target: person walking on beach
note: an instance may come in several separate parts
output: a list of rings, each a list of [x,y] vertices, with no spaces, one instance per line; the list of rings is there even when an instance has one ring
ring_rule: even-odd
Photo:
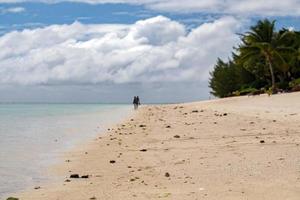
[[[140,101],[138,96],[134,96],[133,102],[134,106],[134,109],[137,110],[139,105],[140,105]]]
[[[141,105],[140,100],[138,95],[137,97],[137,102],[138,106]]]
[[[133,101],[134,109],[136,110],[138,107],[137,101],[137,97],[135,96],[134,95]]]

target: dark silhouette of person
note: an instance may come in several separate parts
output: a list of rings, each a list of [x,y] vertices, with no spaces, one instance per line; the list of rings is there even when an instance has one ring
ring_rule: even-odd
[[[135,96],[134,95],[133,101],[134,109],[136,110],[138,107],[137,97]]]
[[[138,106],[141,105],[140,101],[139,96],[135,97],[137,98],[137,102]]]
[[[140,106],[140,100],[138,96],[134,96],[133,103],[135,111],[136,109],[137,111],[139,104]]]

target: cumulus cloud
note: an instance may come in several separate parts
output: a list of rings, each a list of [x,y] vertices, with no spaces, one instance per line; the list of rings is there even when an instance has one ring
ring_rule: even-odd
[[[184,25],[163,16],[159,16],[139,21],[131,25],[86,25],[76,22],[70,25],[53,25],[43,28],[10,32],[0,38],[0,84],[31,84],[35,85],[46,84],[80,84],[113,83],[154,82],[187,81],[206,81],[208,77],[208,72],[212,69],[217,57],[226,58],[238,40],[236,33],[241,23],[233,17],[223,17],[210,23],[206,23],[188,32]]]
[[[140,5],[144,5],[151,9],[163,11],[180,12],[197,12],[220,13],[246,15],[255,15],[253,14],[268,16],[279,16],[283,15],[294,16],[300,16],[300,0],[286,0],[282,1],[274,0],[212,0],[187,0],[183,1],[175,0],[0,0],[0,3],[32,2],[56,3],[61,2],[80,2],[93,4],[108,3],[124,3]]]

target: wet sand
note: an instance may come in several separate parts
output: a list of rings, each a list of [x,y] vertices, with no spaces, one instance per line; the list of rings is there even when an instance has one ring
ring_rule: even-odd
[[[31,189],[24,193],[14,195],[23,200],[86,200],[99,199],[103,200],[160,199],[185,200],[207,199],[238,200],[244,199],[251,200],[269,199],[276,200],[299,200],[300,196],[300,93],[269,96],[241,97],[201,102],[171,105],[149,106],[142,107],[133,118],[108,130],[102,137],[97,138],[89,144],[79,147],[66,155],[63,155],[65,162],[53,168],[51,173],[62,178],[58,181],[51,184],[41,185]],[[88,178],[70,178],[70,174],[88,175]]]

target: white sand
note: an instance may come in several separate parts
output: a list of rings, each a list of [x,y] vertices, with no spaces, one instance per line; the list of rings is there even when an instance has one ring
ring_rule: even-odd
[[[66,156],[70,161],[55,167],[54,174],[64,177],[58,182],[48,185],[43,185],[37,190],[32,189],[22,194],[15,194],[22,200],[82,200],[95,199],[108,200],[151,199],[194,200],[199,199],[246,200],[300,200],[300,93],[267,96],[243,97],[177,105],[149,106],[141,108],[132,121],[129,120],[107,132],[105,137],[99,138],[84,147],[80,147]],[[68,178],[71,173],[77,173],[81,175],[90,175],[89,179],[72,179]],[[116,163],[111,165],[110,161],[115,159]],[[64,182],[68,179],[72,182]]]

